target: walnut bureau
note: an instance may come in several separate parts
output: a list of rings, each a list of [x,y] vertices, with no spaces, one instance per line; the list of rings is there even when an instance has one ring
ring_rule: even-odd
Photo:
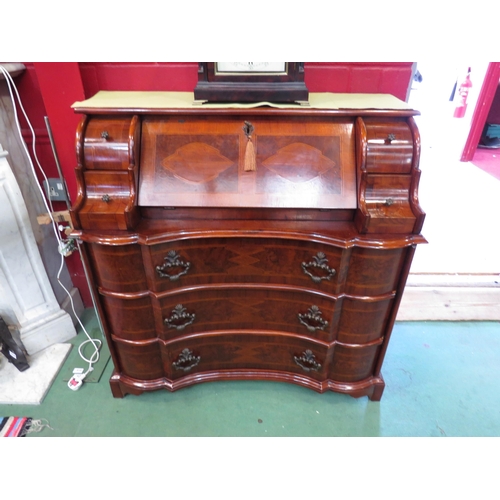
[[[79,240],[114,365],[110,384],[114,398],[160,389],[175,390],[200,382],[220,380],[270,380],[294,383],[322,392],[329,390],[380,400],[384,387],[381,369],[416,246],[426,241],[420,234],[425,216],[418,203],[420,139],[414,118],[418,113],[389,95],[310,94],[310,106],[262,104],[258,106],[195,104],[191,93],[101,92],[89,100],[73,105],[82,116],[76,138],[78,198],[71,211],[75,237]]]

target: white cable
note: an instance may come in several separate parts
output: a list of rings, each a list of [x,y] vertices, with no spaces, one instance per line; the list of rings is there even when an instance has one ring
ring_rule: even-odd
[[[43,201],[52,222],[52,226],[58,243],[58,249],[61,248],[62,239],[58,229],[58,225],[54,219],[52,213],[54,212],[50,196],[47,203],[45,194],[37,179],[36,172],[25,142],[23,138],[16,108],[16,102],[13,95],[12,88],[14,89],[20,109],[21,109],[32,134],[32,145],[33,155],[38,166],[48,186],[48,179],[37,157],[35,146],[36,136],[34,130],[22,104],[20,97],[12,77],[4,67],[0,65],[0,70],[5,77],[11,98],[17,129],[37,186],[40,192]],[[58,251],[61,256],[61,262],[59,270],[57,274],[57,280],[59,284],[68,295],[73,313],[83,331],[89,340],[83,342],[79,347],[79,353],[81,358],[90,365],[88,369],[81,377],[81,381],[93,369],[93,365],[99,360],[99,349],[103,342],[99,339],[92,339],[75,311],[74,304],[71,294],[61,282],[60,277],[64,263],[64,256]],[[90,359],[85,358],[82,351],[83,346],[89,342],[93,345],[95,350]],[[99,347],[95,344],[99,342]]]
[[[57,280],[60,285],[66,293],[70,299],[71,306],[74,314],[78,322],[86,336],[87,336],[88,340],[83,342],[79,347],[79,353],[81,358],[89,364],[89,368],[82,376],[82,380],[89,372],[93,370],[93,364],[97,363],[100,357],[99,352],[102,342],[100,339],[92,339],[81,321],[78,317],[75,310],[73,301],[70,293],[65,287],[60,280],[60,274],[62,270],[64,262],[64,258],[61,254],[61,264],[59,270],[57,274]],[[89,359],[85,358],[82,351],[84,345],[91,342],[95,350],[91,358]],[[99,347],[95,344],[99,341]]]
[[[34,167],[25,142],[23,138],[17,112],[16,105],[12,89],[15,91],[18,103],[26,120],[31,132],[33,145],[32,144],[33,155],[42,174],[48,185],[48,180],[46,175],[38,160],[35,147],[36,141],[36,136],[30,121],[25,111],[13,79],[6,69],[0,65],[0,69],[5,77],[13,106],[15,120],[19,135],[33,174],[38,188],[45,206],[53,225],[54,232],[58,241],[62,241],[60,235],[57,231],[56,224],[52,214],[54,212],[51,200],[46,200],[45,194],[38,181]]]

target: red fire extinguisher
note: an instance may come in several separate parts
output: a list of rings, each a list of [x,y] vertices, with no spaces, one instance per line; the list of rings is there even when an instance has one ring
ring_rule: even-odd
[[[464,80],[460,86],[458,91],[458,95],[456,100],[457,104],[454,111],[454,118],[460,118],[464,117],[466,112],[467,106],[467,100],[469,91],[472,86],[472,83],[470,77],[471,69],[469,66],[468,72]]]

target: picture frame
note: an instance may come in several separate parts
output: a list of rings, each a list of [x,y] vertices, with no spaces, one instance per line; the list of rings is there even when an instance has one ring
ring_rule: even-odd
[[[198,69],[198,82],[194,91],[195,101],[201,101],[219,103],[225,102],[230,103],[239,102],[243,103],[258,102],[289,103],[298,103],[303,104],[308,102],[308,91],[304,81],[304,63],[296,62],[266,62],[251,63],[229,62],[222,63],[218,62],[200,62]]]

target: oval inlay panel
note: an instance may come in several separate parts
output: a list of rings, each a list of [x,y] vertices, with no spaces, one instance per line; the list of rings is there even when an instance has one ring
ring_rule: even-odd
[[[264,166],[281,177],[289,181],[297,183],[309,181],[326,172],[336,166],[335,162],[323,155],[320,150],[304,143],[293,143],[281,149],[275,154],[271,156],[262,162]]]
[[[198,142],[193,142],[180,148],[173,154],[163,160],[162,165],[181,181],[198,184],[208,182],[215,179],[223,172],[233,165],[232,161],[221,154],[216,148],[212,147],[207,144]]]

